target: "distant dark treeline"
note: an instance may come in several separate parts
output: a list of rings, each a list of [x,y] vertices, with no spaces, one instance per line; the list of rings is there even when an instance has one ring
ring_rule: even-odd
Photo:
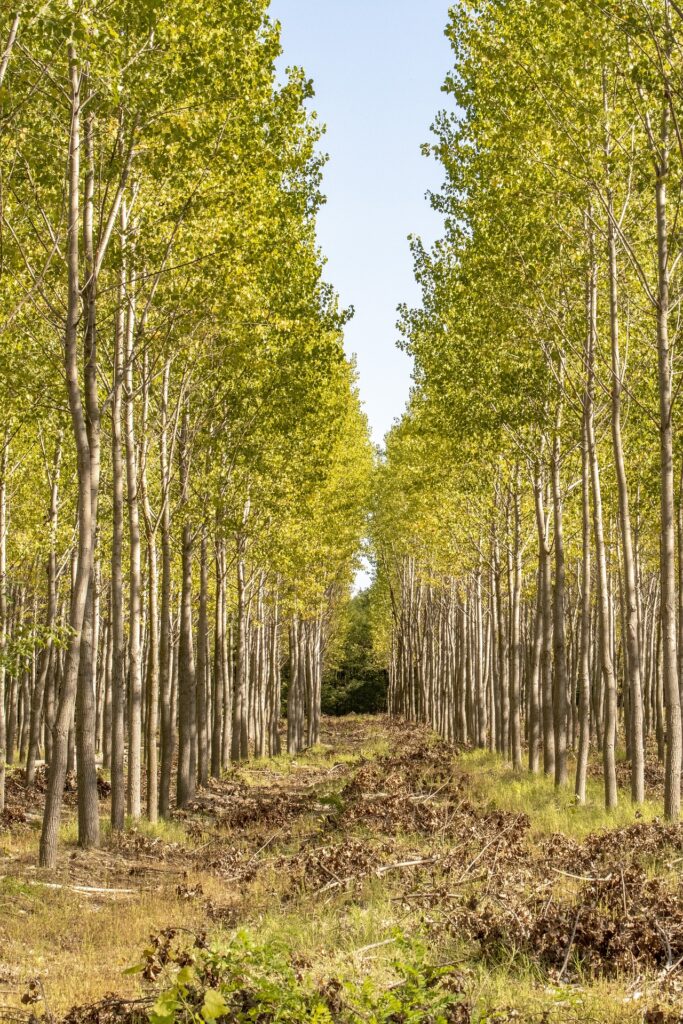
[[[322,697],[322,710],[324,714],[341,716],[353,713],[366,714],[384,712],[387,706],[388,674],[384,668],[378,667],[374,658],[369,612],[369,592],[364,591],[352,599],[349,608],[349,625],[340,661],[335,669],[329,671],[323,676]]]

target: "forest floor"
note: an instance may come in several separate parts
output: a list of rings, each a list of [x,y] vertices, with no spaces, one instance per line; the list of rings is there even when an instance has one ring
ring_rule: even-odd
[[[105,831],[101,850],[84,852],[75,845],[75,793],[69,793],[58,869],[48,873],[35,868],[42,793],[24,791],[19,770],[11,773],[6,814],[0,821],[0,1020],[25,1021],[34,1015],[77,1024],[143,1020],[155,999],[199,949],[232,949],[232,969],[240,971],[240,1009],[225,1021],[426,1021],[643,1022],[667,1024],[683,1020],[683,826],[661,823],[655,802],[636,812],[622,790],[619,810],[606,816],[596,767],[586,808],[575,807],[570,790],[557,795],[550,780],[515,773],[493,754],[449,749],[425,729],[402,727],[381,716],[324,721],[323,744],[299,757],[248,763],[202,791],[189,809],[158,826],[140,826],[116,837]],[[286,1003],[276,987],[289,977],[309,1009],[273,1015],[253,1007]],[[268,996],[246,996],[248,963],[271,980]],[[102,816],[107,817],[107,784],[102,785]],[[647,771],[652,785],[658,782],[657,764]]]

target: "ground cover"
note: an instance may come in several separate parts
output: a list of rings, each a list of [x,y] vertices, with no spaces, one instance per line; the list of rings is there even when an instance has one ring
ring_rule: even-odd
[[[609,817],[602,809],[599,782],[590,783],[587,807],[576,808],[570,792],[556,794],[550,781],[514,773],[494,754],[448,748],[426,729],[400,725],[380,716],[325,720],[322,745],[300,757],[248,763],[201,792],[190,807],[159,827],[141,826],[118,836],[105,832],[102,850],[84,853],[75,846],[72,791],[59,864],[51,873],[35,868],[42,785],[27,792],[18,771],[13,772],[0,842],[0,1020],[26,1021],[33,1016],[80,1024],[116,1021],[287,1021],[346,1022],[591,1021],[669,1024],[683,1019],[683,897],[679,882],[683,853],[683,826],[663,824],[653,802],[636,811],[623,792],[620,808]],[[103,777],[100,789],[102,817],[107,815],[108,787]]]

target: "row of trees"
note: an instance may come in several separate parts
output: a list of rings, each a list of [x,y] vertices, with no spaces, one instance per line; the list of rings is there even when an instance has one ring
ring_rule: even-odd
[[[39,861],[54,865],[66,772],[77,770],[79,843],[86,847],[99,843],[97,764],[111,768],[113,829],[144,813],[152,820],[191,800],[196,788],[234,759],[278,753],[282,667],[289,662],[288,747],[293,752],[318,739],[322,663],[338,605],[348,590],[363,524],[373,454],[341,336],[346,316],[325,281],[314,234],[323,160],[316,149],[321,130],[306,109],[312,86],[296,68],[278,83],[279,28],[267,18],[267,0],[211,0],[199,9],[191,0],[25,3],[0,21],[0,639],[0,811],[3,805],[5,765],[21,757],[31,784],[42,754],[50,765]]]
[[[617,804],[616,750],[622,739],[631,768],[631,797],[643,801],[645,752],[651,736],[665,765],[664,812],[676,820],[680,808],[683,621],[683,461],[676,413],[681,287],[681,186],[683,182],[683,9],[673,0],[540,1],[470,0],[454,8],[447,31],[456,61],[445,87],[459,108],[436,118],[433,151],[445,168],[444,188],[432,201],[445,218],[445,234],[430,252],[414,241],[415,269],[424,294],[421,308],[400,313],[405,346],[415,359],[415,386],[409,410],[388,438],[386,459],[379,473],[373,525],[378,571],[376,600],[385,608],[385,626],[378,636],[391,664],[391,710],[430,721],[449,737],[500,750],[520,769],[526,743],[529,768],[552,774],[558,787],[568,783],[568,753],[576,752],[576,797],[584,801],[590,743],[602,751],[606,807]]]

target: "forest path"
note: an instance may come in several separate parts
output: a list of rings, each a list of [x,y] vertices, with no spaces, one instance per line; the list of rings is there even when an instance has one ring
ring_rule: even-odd
[[[599,795],[587,809],[572,808],[571,793],[556,795],[549,780],[517,776],[494,754],[450,749],[425,728],[395,724],[386,717],[355,717],[324,721],[323,745],[298,757],[246,763],[203,790],[189,808],[158,827],[145,826],[105,839],[102,850],[85,852],[74,846],[73,795],[63,854],[56,871],[48,874],[34,868],[39,797],[25,794],[15,774],[10,808],[0,840],[0,1004],[0,1019],[27,1019],[20,1001],[25,992],[60,1018],[71,1005],[83,1007],[69,1019],[80,1023],[122,1019],[121,1003],[93,1006],[113,991],[118,1000],[145,998],[162,980],[157,951],[170,934],[205,934],[209,941],[227,941],[241,928],[258,943],[285,948],[316,986],[339,978],[372,979],[379,985],[395,986],[396,956],[458,966],[455,984],[464,1013],[497,1012],[496,1021],[514,1020],[508,1013],[549,1014],[545,1020],[644,1021],[643,1008],[679,1001],[683,939],[683,900],[676,879],[683,852],[683,827],[639,820],[626,807],[610,827],[596,829]],[[145,975],[123,975],[147,947]],[[40,979],[37,988],[26,990],[30,978]],[[102,813],[107,814],[107,796],[103,785]]]

